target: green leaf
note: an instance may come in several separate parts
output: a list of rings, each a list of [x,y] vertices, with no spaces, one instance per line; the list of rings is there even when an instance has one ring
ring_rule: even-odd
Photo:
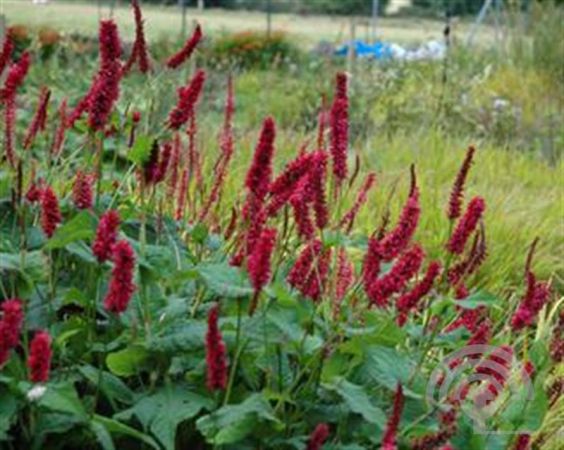
[[[108,354],[106,358],[106,364],[111,372],[116,375],[124,377],[135,375],[138,371],[141,364],[147,359],[148,355],[147,351],[142,347],[137,345],[133,345],[122,350]]]
[[[91,383],[95,386],[98,386],[104,395],[111,399],[119,401],[123,403],[130,404],[134,402],[134,394],[126,384],[114,375],[110,373],[89,365],[80,366],[79,368],[80,373]]]
[[[179,424],[198,415],[203,410],[210,410],[213,406],[213,400],[188,391],[186,387],[180,386],[168,388],[163,388],[153,395],[143,398],[131,408],[116,415],[119,418],[128,419],[134,414],[146,429],[150,429],[153,434],[167,450],[174,450],[175,446],[175,442],[176,430]]]
[[[15,397],[8,392],[8,390],[1,386],[0,391],[0,441],[6,440],[10,439],[7,433],[11,426],[13,421],[16,419],[16,414],[18,407]]]
[[[131,161],[140,166],[141,166],[149,159],[154,139],[152,137],[145,135],[139,135],[135,137],[135,142],[133,146],[127,154],[127,158]]]
[[[90,427],[96,438],[103,450],[115,450],[115,448],[111,435],[103,424],[98,421],[93,421],[90,423]]]
[[[47,242],[45,246],[46,249],[54,249],[63,248],[69,244],[77,241],[90,239],[94,236],[95,230],[95,219],[86,211],[82,211],[70,220],[57,229],[54,234]]]
[[[99,424],[104,427],[107,431],[113,434],[120,434],[131,437],[140,441],[144,443],[157,450],[160,450],[158,444],[149,436],[114,419],[102,416],[95,414],[91,421]]]
[[[65,250],[70,253],[76,256],[86,262],[92,264],[99,264],[96,258],[93,254],[89,246],[85,242],[81,241],[76,241],[69,244],[65,246]]]
[[[197,267],[198,272],[208,288],[220,297],[234,298],[247,297],[253,294],[253,289],[250,285],[247,279],[239,268],[230,266],[226,264],[214,264],[204,265]]]
[[[167,327],[165,336],[156,337],[148,343],[150,349],[165,352],[169,354],[181,353],[197,349],[202,348],[207,327],[204,323],[198,322],[191,322],[191,323]]]
[[[498,298],[492,294],[487,292],[481,291],[477,291],[466,298],[462,300],[456,300],[452,299],[451,302],[465,309],[475,309],[481,306],[491,307],[498,303]]]
[[[20,276],[24,279],[29,286],[32,286],[34,281],[38,281],[45,278],[47,265],[45,257],[41,251],[27,252],[23,261],[19,253],[0,253],[0,272],[4,271],[13,272],[18,272]]]
[[[405,385],[410,380],[416,365],[416,363],[403,354],[392,348],[380,346],[374,346],[366,349],[364,362],[359,369],[359,374],[371,381],[373,381],[391,390],[395,390],[399,381]],[[408,389],[404,389],[405,396],[419,398],[420,396]],[[416,382],[414,388],[418,386]],[[415,377],[414,382],[418,381]]]
[[[382,410],[372,404],[368,395],[363,387],[350,382],[343,378],[336,378],[332,385],[326,384],[324,386],[325,388],[336,391],[344,401],[351,411],[362,416],[367,421],[371,423],[376,424],[382,429],[385,425],[386,421],[386,417]]]
[[[212,443],[216,445],[230,444],[240,441],[252,431],[257,429],[261,420],[272,422],[281,425],[274,413],[269,403],[259,394],[253,394],[247,398],[244,402],[236,405],[225,405],[213,413],[200,418],[196,423],[197,428],[206,438],[208,443]]]
[[[68,383],[62,384],[47,384],[45,393],[38,401],[39,406],[43,407],[55,412],[65,413],[70,414],[80,419],[85,421],[88,419],[88,415],[72,384]]]

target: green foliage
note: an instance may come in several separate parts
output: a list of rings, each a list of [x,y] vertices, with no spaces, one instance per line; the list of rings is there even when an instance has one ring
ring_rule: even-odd
[[[230,34],[222,36],[214,40],[209,51],[209,57],[214,63],[230,67],[261,68],[267,68],[273,65],[286,65],[291,62],[296,62],[301,55],[301,53],[297,46],[291,41],[285,33],[276,30],[269,35],[263,32],[247,31],[234,34]]]

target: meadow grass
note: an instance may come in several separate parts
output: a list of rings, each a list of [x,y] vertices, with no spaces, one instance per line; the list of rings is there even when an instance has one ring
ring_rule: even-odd
[[[99,18],[108,16],[110,9],[107,1],[99,11],[96,2],[84,3],[57,1],[44,5],[33,5],[26,1],[3,0],[0,4],[0,13],[5,14],[10,24],[23,23],[29,26],[39,27],[45,25],[67,32],[75,32],[85,35],[96,36]],[[350,19],[340,16],[305,16],[290,14],[275,14],[273,18],[273,28],[290,33],[295,36],[296,41],[309,47],[323,39],[331,41],[350,37]],[[218,9],[209,9],[202,11],[188,7],[187,20],[200,22],[208,33],[233,32],[248,30],[266,30],[266,14],[252,11],[230,11]],[[420,18],[383,18],[378,19],[378,35],[380,39],[403,43],[418,42],[431,39],[441,39],[443,24],[439,21]],[[175,6],[164,7],[147,4],[143,8],[147,34],[150,39],[175,38],[181,31],[181,14],[179,8]],[[128,2],[121,2],[115,8],[113,16],[125,36],[133,36],[134,27]],[[493,37],[493,28],[484,25],[477,37],[477,42],[491,42]],[[368,20],[359,18],[359,23],[367,25],[357,27],[357,38],[368,38]],[[470,29],[470,23],[463,22],[457,25],[455,33],[463,38]]]

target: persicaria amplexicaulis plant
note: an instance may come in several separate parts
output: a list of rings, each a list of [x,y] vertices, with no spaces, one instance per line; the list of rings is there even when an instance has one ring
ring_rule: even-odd
[[[405,168],[388,202],[376,200],[386,185],[386,176],[367,167],[362,154],[352,155],[353,147],[355,78],[339,72],[318,113],[318,129],[288,142],[284,123],[268,115],[250,131],[255,151],[239,136],[248,131],[237,129],[235,77],[221,78],[208,66],[186,75],[187,62],[203,36],[199,25],[178,53],[163,61],[149,56],[140,1],[132,0],[136,36],[131,47],[122,44],[116,22],[103,20],[99,30],[100,62],[88,90],[77,93],[38,83],[32,95],[22,87],[32,55],[15,56],[8,37],[0,57],[5,82],[1,92],[6,127],[1,172],[0,271],[0,397],[14,412],[0,423],[0,448],[8,435],[16,449],[50,444],[49,423],[66,424],[58,436],[86,439],[88,447],[112,440],[115,448],[220,448],[306,449],[341,448],[459,448],[469,434],[464,407],[509,400],[512,379],[538,378],[552,369],[547,360],[563,360],[562,319],[538,260],[533,268],[531,251],[518,295],[507,285],[508,301],[486,293],[489,254],[497,248],[487,225],[486,200],[469,180],[481,154],[470,145],[449,190],[435,189],[422,169]],[[512,357],[510,361],[494,351],[450,361],[439,385],[449,388],[447,370],[458,370],[473,361],[472,382],[455,385],[434,405],[427,404],[424,388],[437,363],[451,352],[472,345],[493,345]],[[225,86],[222,117],[216,131],[199,114],[217,86]],[[17,92],[35,111],[15,121]],[[487,425],[509,429],[519,426],[502,413]],[[443,207],[430,207],[429,192],[443,194]],[[444,233],[429,236],[429,221],[444,223]],[[534,414],[540,418],[548,401],[536,399]],[[129,89],[136,79],[143,79],[151,89]],[[39,445],[30,435],[46,437]],[[122,59],[122,46],[132,52]]]

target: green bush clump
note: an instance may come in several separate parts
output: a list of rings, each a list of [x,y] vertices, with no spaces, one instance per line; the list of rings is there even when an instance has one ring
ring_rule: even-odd
[[[286,34],[277,30],[268,35],[264,32],[246,31],[238,33],[225,35],[212,41],[209,51],[209,56],[211,60],[223,65],[250,68],[269,68],[277,66],[287,66],[291,64],[295,64],[302,57],[301,52],[295,44],[293,44]]]

